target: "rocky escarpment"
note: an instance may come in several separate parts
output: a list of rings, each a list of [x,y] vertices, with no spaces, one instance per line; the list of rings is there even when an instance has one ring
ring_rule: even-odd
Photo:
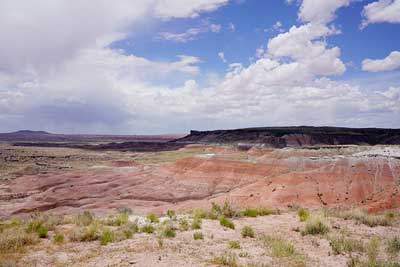
[[[303,126],[299,127],[274,127],[252,128],[229,130],[201,131],[191,131],[189,136],[176,140],[176,142],[190,143],[221,143],[230,144],[234,143],[253,144],[261,144],[274,147],[301,146],[328,145],[366,145],[389,144],[400,144],[400,129],[361,128],[325,127],[314,127]]]

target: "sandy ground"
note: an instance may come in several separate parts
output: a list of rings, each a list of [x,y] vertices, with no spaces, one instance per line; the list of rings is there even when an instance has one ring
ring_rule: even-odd
[[[359,225],[354,222],[330,217],[331,232],[325,236],[303,236],[294,229],[305,225],[299,221],[295,212],[252,218],[240,218],[234,220],[235,230],[223,228],[217,220],[203,220],[202,230],[178,231],[175,238],[164,238],[162,248],[158,242],[157,234],[150,234],[138,233],[131,239],[109,244],[105,246],[100,245],[98,241],[83,243],[68,243],[60,245],[53,244],[48,240],[44,240],[38,245],[30,249],[30,253],[25,255],[19,262],[19,266],[74,266],[78,267],[85,266],[89,267],[94,266],[211,266],[219,266],[212,263],[213,258],[228,252],[237,255],[238,266],[311,266],[332,267],[347,266],[348,255],[334,255],[328,241],[329,236],[335,236],[344,231],[349,233],[348,237],[362,240],[366,242],[374,236],[380,237],[383,245],[386,238],[400,236],[400,229],[398,225],[387,227],[380,226],[372,228],[365,225]],[[268,249],[263,245],[262,235],[269,235],[278,236],[292,243],[298,253],[304,257],[306,265],[295,265],[291,259],[273,257]],[[256,234],[255,238],[241,238],[241,232],[242,226],[251,225],[254,229]],[[228,247],[228,241],[235,240],[240,242],[241,249],[232,249]],[[200,231],[204,234],[204,240],[193,240],[193,233]]]

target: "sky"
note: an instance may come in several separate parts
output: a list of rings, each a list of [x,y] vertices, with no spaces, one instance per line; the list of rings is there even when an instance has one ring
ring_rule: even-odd
[[[400,128],[400,0],[129,0],[109,1],[105,0],[85,1],[55,0],[0,0],[0,132],[8,132],[24,129],[43,130],[55,133],[134,134],[187,133],[190,129],[203,130],[267,126],[293,126],[297,125]]]

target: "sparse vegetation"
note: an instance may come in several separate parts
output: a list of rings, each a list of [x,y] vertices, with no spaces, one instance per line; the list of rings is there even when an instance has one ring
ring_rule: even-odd
[[[84,227],[71,229],[73,230],[70,233],[69,237],[71,241],[79,241],[83,242],[94,241],[98,239],[100,235],[97,223],[92,223],[91,225]]]
[[[109,243],[114,242],[115,236],[114,232],[113,231],[109,229],[105,229],[101,234],[100,238],[99,238],[101,246],[102,245],[107,245]]]
[[[254,239],[255,235],[253,228],[250,226],[244,226],[241,231],[241,234],[243,238],[249,237]]]
[[[227,228],[234,229],[235,229],[235,226],[233,222],[229,219],[225,217],[220,217],[219,221],[221,226],[223,226]]]
[[[243,216],[250,217],[257,217],[258,215],[258,210],[254,208],[246,208],[243,212]]]
[[[329,238],[329,242],[334,254],[338,255],[339,254],[343,254],[355,252],[363,252],[364,250],[364,245],[362,241],[354,239],[348,238],[343,234],[339,236],[333,236]]]
[[[61,233],[56,233],[53,237],[53,242],[56,244],[60,244],[64,242],[64,235]]]
[[[36,232],[40,238],[46,238],[48,234],[48,230],[47,227],[46,227],[42,225],[40,226],[36,229]]]
[[[6,229],[1,233],[0,238],[0,254],[5,253],[16,252],[25,247],[31,245],[35,244],[39,241],[36,235],[27,232],[20,229]]]
[[[191,228],[194,229],[201,229],[202,221],[203,220],[199,217],[194,217],[193,222],[192,220]]]
[[[304,222],[309,219],[310,215],[308,210],[302,208],[298,210],[297,213],[299,217],[300,222]]]
[[[387,249],[388,253],[392,254],[393,255],[397,255],[400,251],[400,237],[392,237],[394,238],[390,238],[387,242]]]
[[[267,207],[258,207],[257,210],[258,216],[264,216],[280,214],[280,211],[276,209],[274,209]]]
[[[229,248],[234,249],[240,249],[241,247],[239,241],[233,240],[229,241],[228,244]]]
[[[227,252],[224,253],[218,256],[215,256],[211,261],[211,263],[221,266],[237,267],[239,266],[237,257],[235,253]]]
[[[279,237],[270,236],[266,236],[263,238],[264,244],[265,246],[271,249],[271,252],[274,257],[288,257],[294,255],[295,251],[294,247],[290,242],[286,241]]]
[[[327,225],[326,218],[322,215],[314,215],[307,220],[305,227],[301,231],[302,235],[316,235],[325,234],[329,232],[329,226]]]
[[[152,223],[159,223],[159,221],[158,217],[154,214],[149,214],[147,217],[148,220]]]
[[[174,210],[167,210],[166,215],[172,220],[176,219],[176,214]]]
[[[197,232],[193,233],[193,236],[194,240],[203,240],[204,238],[203,233],[201,232]]]
[[[186,220],[188,219],[181,218],[179,221],[179,228],[181,231],[185,231],[189,230],[190,226],[188,221]]]
[[[359,209],[350,209],[352,210],[342,211],[334,211],[332,214],[337,217],[342,218],[345,220],[354,220],[358,222],[359,223],[364,224],[371,227],[382,226],[387,226],[391,225],[392,221],[393,220],[387,217],[388,216],[380,215],[374,215],[366,213],[366,212]]]
[[[150,225],[152,224],[148,224],[143,226],[142,226],[140,230],[141,232],[151,234],[149,233],[154,233],[155,229],[154,226]]]
[[[94,214],[88,211],[83,211],[85,212],[81,213],[75,217],[75,224],[79,225],[80,226],[88,226],[94,222],[95,218]]]
[[[174,238],[176,236],[176,232],[173,226],[169,224],[165,226],[164,227],[162,231],[163,236],[169,238]]]
[[[110,215],[104,222],[104,224],[111,226],[120,226],[128,223],[129,219],[129,214],[125,212],[122,212],[115,215]]]

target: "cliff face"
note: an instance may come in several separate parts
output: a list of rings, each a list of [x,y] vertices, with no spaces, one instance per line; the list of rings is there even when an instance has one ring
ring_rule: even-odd
[[[262,144],[274,147],[301,146],[326,145],[365,145],[388,144],[400,144],[400,129],[359,128],[318,127],[275,127],[253,128],[230,130],[202,131],[191,131],[189,136],[176,140],[176,142],[201,143],[231,143]]]

